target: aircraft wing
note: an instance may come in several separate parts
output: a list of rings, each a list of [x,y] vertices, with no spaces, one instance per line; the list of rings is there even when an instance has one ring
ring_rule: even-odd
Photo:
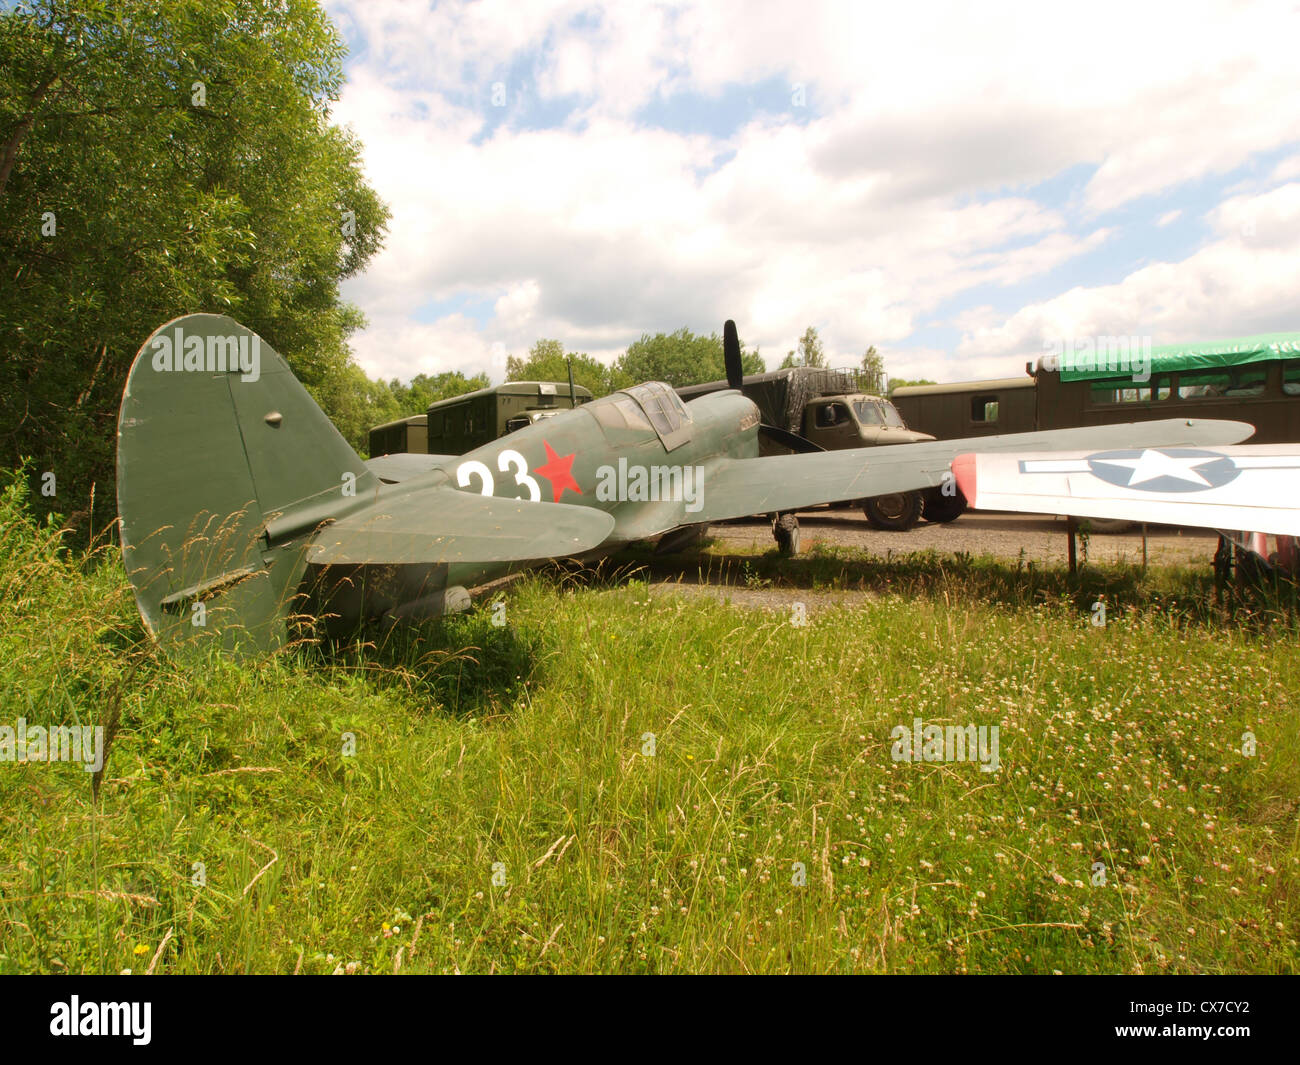
[[[374,564],[508,562],[572,556],[600,545],[614,528],[614,520],[604,510],[556,503],[534,502],[472,494],[443,484],[410,490],[381,492],[375,502],[319,529],[307,549],[307,561],[319,565],[350,564]]]
[[[958,485],[969,504],[974,508],[1078,516],[1300,536],[1300,444],[1278,444],[1191,448],[1173,447],[1090,450],[1045,454],[966,454],[955,459],[952,466]]]
[[[701,510],[681,515],[681,523],[718,521],[766,512],[789,511],[825,503],[846,501],[943,485],[955,457],[970,452],[1011,452],[1226,445],[1248,438],[1255,430],[1248,423],[1212,420],[1170,419],[1146,422],[1065,429],[958,440],[928,442],[802,454],[723,460],[706,468]]]

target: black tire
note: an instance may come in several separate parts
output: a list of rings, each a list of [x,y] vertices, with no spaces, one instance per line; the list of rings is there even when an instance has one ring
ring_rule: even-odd
[[[964,496],[958,491],[953,496],[945,496],[940,489],[932,489],[924,495],[923,517],[925,521],[935,523],[948,523],[957,519],[965,510],[967,505]]]
[[[800,544],[800,531],[797,517],[792,514],[782,514],[777,516],[773,526],[773,534],[781,554],[791,556],[798,555]]]
[[[906,531],[915,526],[920,519],[923,509],[923,500],[920,492],[913,491],[904,493],[896,493],[870,498],[865,501],[863,509],[869,523],[875,528],[888,531]]]

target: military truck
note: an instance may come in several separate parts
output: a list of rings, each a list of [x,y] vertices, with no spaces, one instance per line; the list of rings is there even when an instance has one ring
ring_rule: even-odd
[[[758,406],[763,422],[793,432],[826,450],[881,446],[934,440],[934,436],[910,430],[893,404],[879,394],[881,383],[853,370],[796,367],[745,377],[742,392]],[[920,518],[941,523],[955,519],[963,508],[936,488],[925,492],[896,493],[860,501],[868,521],[876,528],[901,531],[913,527]],[[685,401],[729,387],[725,380],[677,388],[678,393]],[[780,453],[780,446],[763,440],[763,454]]]
[[[425,412],[372,428],[369,434],[370,457],[406,453],[449,455],[463,454],[533,422],[590,401],[593,397],[587,388],[566,383],[538,381],[513,381],[432,403]]]

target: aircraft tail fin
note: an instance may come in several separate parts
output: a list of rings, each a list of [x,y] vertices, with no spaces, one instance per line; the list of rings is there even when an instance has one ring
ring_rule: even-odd
[[[168,646],[214,637],[226,648],[274,648],[285,640],[286,622],[305,567],[306,536],[324,520],[347,514],[373,501],[380,483],[299,383],[281,356],[255,334],[227,316],[196,314],[172,320],[149,336],[135,359],[125,389],[118,422],[117,491],[124,559],[141,613],[150,631]]]

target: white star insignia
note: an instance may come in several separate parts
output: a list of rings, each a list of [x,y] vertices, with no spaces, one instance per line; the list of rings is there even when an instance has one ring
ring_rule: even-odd
[[[1198,472],[1197,468],[1215,459],[1205,456],[1191,456],[1183,457],[1171,456],[1157,450],[1143,450],[1137,459],[1104,459],[1105,464],[1130,468],[1132,472],[1126,486],[1133,487],[1164,477],[1169,477],[1202,487],[1212,487],[1211,482]]]

